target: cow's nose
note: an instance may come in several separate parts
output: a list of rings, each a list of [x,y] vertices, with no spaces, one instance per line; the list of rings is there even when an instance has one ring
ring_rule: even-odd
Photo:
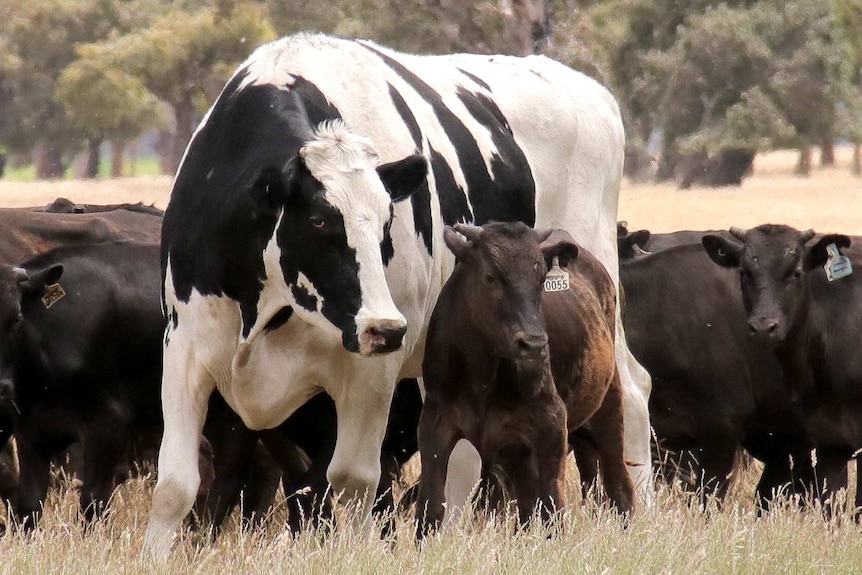
[[[369,337],[369,341],[371,349],[371,353],[376,354],[392,352],[400,348],[405,334],[407,330],[406,326],[394,326],[393,325],[373,325],[368,327],[366,331]]]
[[[763,318],[758,318],[749,321],[749,335],[754,339],[766,342],[778,340],[779,335],[779,322],[773,319]]]
[[[548,342],[547,334],[543,333],[530,333],[519,331],[514,335],[514,345],[517,352],[521,357],[537,357],[541,356]]]

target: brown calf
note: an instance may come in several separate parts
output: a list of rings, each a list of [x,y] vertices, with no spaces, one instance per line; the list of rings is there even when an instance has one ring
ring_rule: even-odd
[[[603,265],[561,230],[538,233],[521,223],[494,223],[479,227],[460,225],[445,230],[445,242],[459,261],[439,297],[429,325],[422,371],[427,392],[418,431],[422,469],[417,506],[417,536],[421,538],[440,523],[444,512],[444,488],[448,460],[454,444],[462,438],[471,442],[482,455],[484,477],[492,467],[502,470],[517,501],[521,524],[526,524],[538,506],[546,524],[555,510],[563,507],[567,432],[588,425],[596,439],[603,482],[609,498],[621,513],[632,509],[634,490],[623,459],[623,413],[621,385],[614,358],[615,289]],[[546,276],[555,257],[569,276],[569,289],[548,292],[543,290]]]

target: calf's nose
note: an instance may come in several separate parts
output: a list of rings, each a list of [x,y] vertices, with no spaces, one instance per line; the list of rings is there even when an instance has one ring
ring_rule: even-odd
[[[547,334],[543,333],[529,333],[521,331],[515,333],[514,338],[514,348],[521,357],[537,357],[542,356],[548,342]]]

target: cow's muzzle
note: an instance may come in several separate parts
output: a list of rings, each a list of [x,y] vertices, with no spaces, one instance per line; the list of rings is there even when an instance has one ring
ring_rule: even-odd
[[[529,332],[519,331],[515,333],[513,340],[513,348],[515,353],[515,357],[523,359],[537,359],[547,357],[548,353],[548,338],[546,332]]]
[[[22,415],[15,401],[14,385],[12,380],[7,378],[2,378],[0,381],[0,409],[8,413],[14,412],[18,415]]]
[[[406,323],[402,320],[382,320],[367,325],[365,329],[359,336],[359,342],[360,354],[368,356],[389,353],[397,350],[401,347],[404,336],[407,330]]]
[[[784,336],[780,323],[774,319],[761,316],[750,319],[748,323],[749,331],[749,336],[758,344],[768,346],[772,346],[781,342]]]

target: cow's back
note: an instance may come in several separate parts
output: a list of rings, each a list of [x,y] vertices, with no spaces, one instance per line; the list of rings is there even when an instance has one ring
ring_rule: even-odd
[[[18,263],[36,254],[61,245],[79,245],[99,243],[114,240],[125,240],[145,242],[159,242],[162,218],[156,215],[120,210],[102,213],[84,214],[75,214],[36,212],[12,209],[0,209],[0,263]]]

